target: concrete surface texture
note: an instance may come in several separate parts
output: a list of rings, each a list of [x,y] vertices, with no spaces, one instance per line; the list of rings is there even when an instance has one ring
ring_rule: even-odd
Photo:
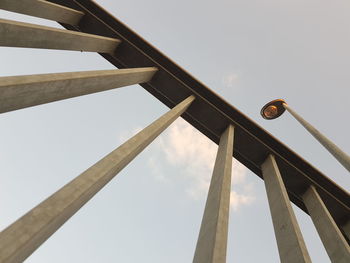
[[[266,191],[276,238],[281,262],[284,263],[306,262],[311,263],[309,255],[298,224],[294,213],[292,209],[291,204],[274,156],[270,154],[262,165],[262,169]]]
[[[226,263],[226,258],[228,227],[229,212],[231,185],[231,180],[232,158],[233,151],[234,129],[233,125],[229,125],[222,135],[220,141],[214,168],[207,199],[197,244],[193,262],[196,263]]]
[[[310,188],[304,193],[303,198],[304,203],[317,230],[327,252],[332,262],[337,263],[343,263],[350,262],[350,249],[348,244],[343,235],[340,231],[321,198],[314,187],[310,185]]]
[[[153,76],[157,70],[156,68],[134,68],[132,69],[108,70],[76,72],[45,74],[22,76],[0,77],[0,113],[6,112],[19,109],[60,100],[79,96],[103,91],[130,85],[148,82]]]
[[[7,0],[2,0],[0,3],[0,9],[3,9],[9,11],[23,14],[42,18],[73,25],[76,25],[85,13],[70,8],[52,3],[42,0],[23,0],[19,1]]]
[[[0,46],[33,48],[54,49],[66,50],[83,51],[106,53],[113,53],[120,42],[118,39],[115,39],[101,36],[55,28],[20,22],[3,19],[0,19],[0,35],[2,36],[0,39]]]

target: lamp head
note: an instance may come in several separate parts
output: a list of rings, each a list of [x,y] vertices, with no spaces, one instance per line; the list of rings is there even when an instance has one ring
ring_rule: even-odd
[[[263,118],[269,120],[275,119],[282,115],[285,110],[285,109],[283,105],[286,102],[282,99],[277,99],[268,103],[262,108],[260,113]]]

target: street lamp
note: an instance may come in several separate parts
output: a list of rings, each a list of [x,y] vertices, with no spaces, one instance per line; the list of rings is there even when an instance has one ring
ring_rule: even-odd
[[[305,120],[299,115],[282,99],[276,99],[266,104],[261,110],[261,116],[265,119],[270,120],[275,119],[282,115],[286,109],[306,130],[307,130],[339,161],[350,173],[350,156],[344,152],[337,146],[309,123]]]
[[[283,105],[286,102],[282,99],[276,99],[266,104],[261,110],[261,114],[264,119],[271,120],[277,118],[281,115],[282,115],[285,110],[285,109]]]

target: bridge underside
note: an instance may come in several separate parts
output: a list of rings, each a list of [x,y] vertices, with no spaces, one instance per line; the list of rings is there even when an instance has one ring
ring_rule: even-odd
[[[348,193],[295,153],[239,111],[192,76],[121,22],[95,3],[88,0],[49,0],[51,2],[67,6],[86,13],[76,26],[61,24],[67,29],[120,39],[121,43],[114,54],[101,53],[102,56],[118,68],[158,67],[158,71],[151,81],[140,85],[167,106],[171,108],[189,96],[194,94],[196,98],[192,105],[183,115],[188,122],[218,145],[222,133],[230,123],[235,125],[235,132],[233,156],[257,175],[262,178],[261,166],[269,154],[274,155],[284,181],[290,200],[307,213],[308,212],[302,200],[302,195],[311,184],[316,188],[338,225],[342,226],[348,222],[350,211],[350,199]]]

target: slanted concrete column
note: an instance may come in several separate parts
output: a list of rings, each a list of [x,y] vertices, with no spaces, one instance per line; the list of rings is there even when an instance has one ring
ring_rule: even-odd
[[[113,70],[90,71],[82,72],[76,72],[49,74],[22,76],[0,77],[0,113],[55,101],[74,97],[103,91],[129,85],[148,82],[158,69],[151,67],[149,68],[140,68]]]
[[[0,0],[0,9],[2,9],[23,14],[42,18],[52,20],[63,23],[74,25],[78,24],[79,21],[84,14],[84,13],[67,7],[56,4],[43,0]]]
[[[221,137],[214,168],[207,199],[197,244],[193,261],[195,263],[226,263],[226,258],[229,212],[230,198],[231,180],[232,158],[233,150],[234,128],[230,124]]]
[[[276,238],[279,251],[280,259],[282,263],[307,263],[305,262],[312,263],[308,253],[299,227],[294,213],[284,184],[280,173],[274,156],[270,154],[262,165],[262,171],[269,204]]]
[[[87,51],[105,53],[113,53],[120,42],[120,40],[106,37],[62,29],[54,28],[26,23],[2,19],[0,19],[0,46],[33,48],[54,49],[66,50]]]
[[[21,262],[25,259],[63,224],[89,200],[120,171],[130,162],[165,129],[188,108],[194,99],[194,96],[190,96],[182,102],[126,142],[66,185],[0,233],[0,262],[5,263],[10,263]]]
[[[310,186],[307,191],[303,195],[303,200],[306,207],[326,250],[330,258],[333,263],[350,263],[350,248],[342,233],[340,231],[321,198],[318,193],[314,186]]]

